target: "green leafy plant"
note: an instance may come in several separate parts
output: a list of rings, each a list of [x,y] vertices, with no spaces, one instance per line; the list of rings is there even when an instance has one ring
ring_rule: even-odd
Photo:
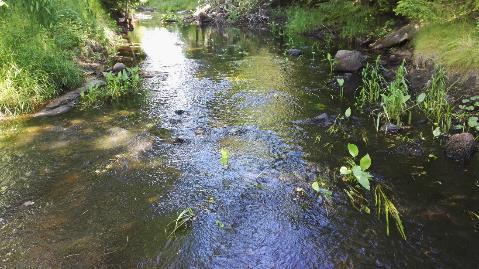
[[[354,160],[358,155],[359,153],[358,147],[354,144],[348,144],[348,149],[349,153],[352,157],[352,159],[348,159],[348,166],[341,166],[340,171],[341,175],[345,176],[349,180],[353,179],[357,181],[361,186],[367,190],[370,190],[370,184],[369,180],[372,178],[371,174],[367,171],[371,165],[371,159],[369,154],[364,155],[360,160],[358,165]]]
[[[335,63],[336,65],[335,60],[330,53],[327,53],[326,55],[326,59],[329,64],[330,72],[332,74],[334,69]]]
[[[83,108],[100,106],[106,103],[116,103],[120,102],[126,98],[134,97],[143,93],[141,85],[142,80],[139,74],[139,68],[136,67],[123,70],[117,74],[109,73],[105,74],[106,86],[102,88],[91,88],[87,91],[81,93],[81,104]]]
[[[360,159],[358,165],[357,160],[359,153],[359,148],[354,144],[349,143],[347,146],[350,157],[346,159],[346,164],[340,168],[340,173],[343,177],[344,181],[350,184],[344,189],[344,190],[354,207],[358,210],[370,214],[369,200],[364,197],[364,191],[371,192],[371,186],[370,182],[373,177],[368,171],[372,163],[371,157],[367,154]],[[395,220],[397,229],[401,237],[406,241],[406,236],[399,212],[396,207],[386,194],[380,184],[377,184],[374,190],[376,213],[379,219],[381,215],[385,215],[386,227],[386,232],[389,237],[390,232],[389,229],[389,218],[391,217]],[[319,185],[313,186],[313,189],[319,188]]]
[[[402,118],[409,108],[408,103],[411,97],[408,93],[408,88],[406,80],[406,72],[405,63],[403,62],[397,71],[395,80],[388,86],[385,93],[381,94],[382,100],[382,105],[384,113],[389,121],[394,120],[397,125],[402,125]]]

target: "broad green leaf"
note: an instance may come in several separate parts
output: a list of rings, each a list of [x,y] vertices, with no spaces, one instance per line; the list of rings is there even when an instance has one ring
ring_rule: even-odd
[[[371,159],[369,155],[370,154],[367,154],[361,158],[360,161],[360,166],[363,171],[366,171],[371,165]]]
[[[341,87],[343,86],[345,81],[343,80],[345,79],[339,78],[337,80],[338,85]]]
[[[426,93],[421,93],[417,98],[417,103],[421,103],[425,100],[426,96]]]
[[[439,127],[438,127],[434,129],[433,132],[434,137],[437,137],[441,135],[441,131]]]
[[[479,121],[478,123],[479,118],[477,117],[469,117],[468,119],[468,123],[469,127],[473,128],[479,125]]]
[[[349,142],[348,146],[348,150],[351,156],[354,157],[358,156],[359,152],[359,151],[358,147],[354,144],[350,144]]]
[[[465,103],[463,104],[470,102],[470,99],[464,99],[463,98],[462,103]]]
[[[340,169],[340,174],[342,175],[346,175],[351,174],[351,170],[344,166],[343,165]]]
[[[361,186],[368,190],[370,190],[370,185],[369,180],[371,177],[372,176],[368,173],[363,171],[362,170],[360,166],[354,166],[352,170],[353,172],[353,174],[358,182]]]
[[[345,115],[348,119],[351,115],[351,108],[349,107],[345,112]]]
[[[319,192],[320,192],[320,190],[319,183],[316,181],[312,183],[312,187],[314,191]]]

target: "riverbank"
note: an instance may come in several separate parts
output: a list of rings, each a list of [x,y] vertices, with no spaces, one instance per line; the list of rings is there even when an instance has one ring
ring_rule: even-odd
[[[35,5],[27,1],[13,2],[0,8],[0,66],[0,115],[9,116],[35,112],[50,100],[63,93],[80,87],[84,81],[92,77],[97,77],[118,61],[123,61],[127,58],[121,56],[121,50],[128,46],[127,42],[120,33],[119,27],[99,0],[90,0],[80,5],[77,1],[66,0],[62,1],[45,1],[40,5]]]

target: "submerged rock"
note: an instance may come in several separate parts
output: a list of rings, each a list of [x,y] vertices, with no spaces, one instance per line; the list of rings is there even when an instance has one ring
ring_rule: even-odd
[[[328,127],[332,124],[334,120],[326,113],[323,113],[313,118],[308,119],[299,121],[295,121],[295,123],[304,124],[310,124],[319,125],[323,127]]]
[[[303,54],[302,50],[294,48],[290,49],[287,51],[288,55],[295,57],[298,57],[302,55]]]
[[[126,69],[127,68],[125,64],[120,62],[117,63],[116,62],[112,68],[112,72],[114,73],[118,73]]]
[[[336,71],[345,72],[355,72],[362,68],[363,65],[362,62],[364,58],[362,54],[358,51],[344,50],[340,50],[336,53],[335,58],[335,69]]]
[[[396,46],[406,41],[411,40],[413,36],[418,32],[419,26],[418,24],[409,24],[391,33],[371,44],[371,48],[376,49],[381,49]]]
[[[382,131],[386,133],[396,133],[400,131],[401,129],[402,128],[394,124],[390,123],[386,123],[379,129]]]
[[[473,135],[469,133],[462,133],[460,134],[456,134],[450,137],[446,145],[445,150],[447,157],[457,161],[466,161],[470,160],[476,151],[477,150],[476,146],[476,142]]]
[[[97,79],[90,79],[81,87],[75,90],[66,93],[54,99],[47,104],[44,109],[37,113],[32,116],[35,117],[47,117],[60,115],[68,112],[73,109],[80,97],[81,93],[86,91],[94,87],[101,87],[106,85],[105,81]]]

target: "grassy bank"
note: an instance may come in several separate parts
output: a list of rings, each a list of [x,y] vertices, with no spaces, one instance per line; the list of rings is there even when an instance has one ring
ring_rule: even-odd
[[[83,0],[81,4],[76,0],[23,0],[19,1],[6,1],[7,5],[0,7],[0,60],[0,111],[6,114],[17,114],[31,112],[44,102],[65,90],[79,86],[83,80],[83,73],[78,63],[79,60],[93,60],[98,61],[104,59],[112,48],[115,37],[114,24],[98,0]]]
[[[419,33],[414,41],[415,51],[416,55],[426,58],[432,58],[438,63],[455,72],[459,72],[466,73],[470,72],[479,73],[479,27],[468,21],[461,21],[452,23],[440,24],[431,24],[424,27]]]

